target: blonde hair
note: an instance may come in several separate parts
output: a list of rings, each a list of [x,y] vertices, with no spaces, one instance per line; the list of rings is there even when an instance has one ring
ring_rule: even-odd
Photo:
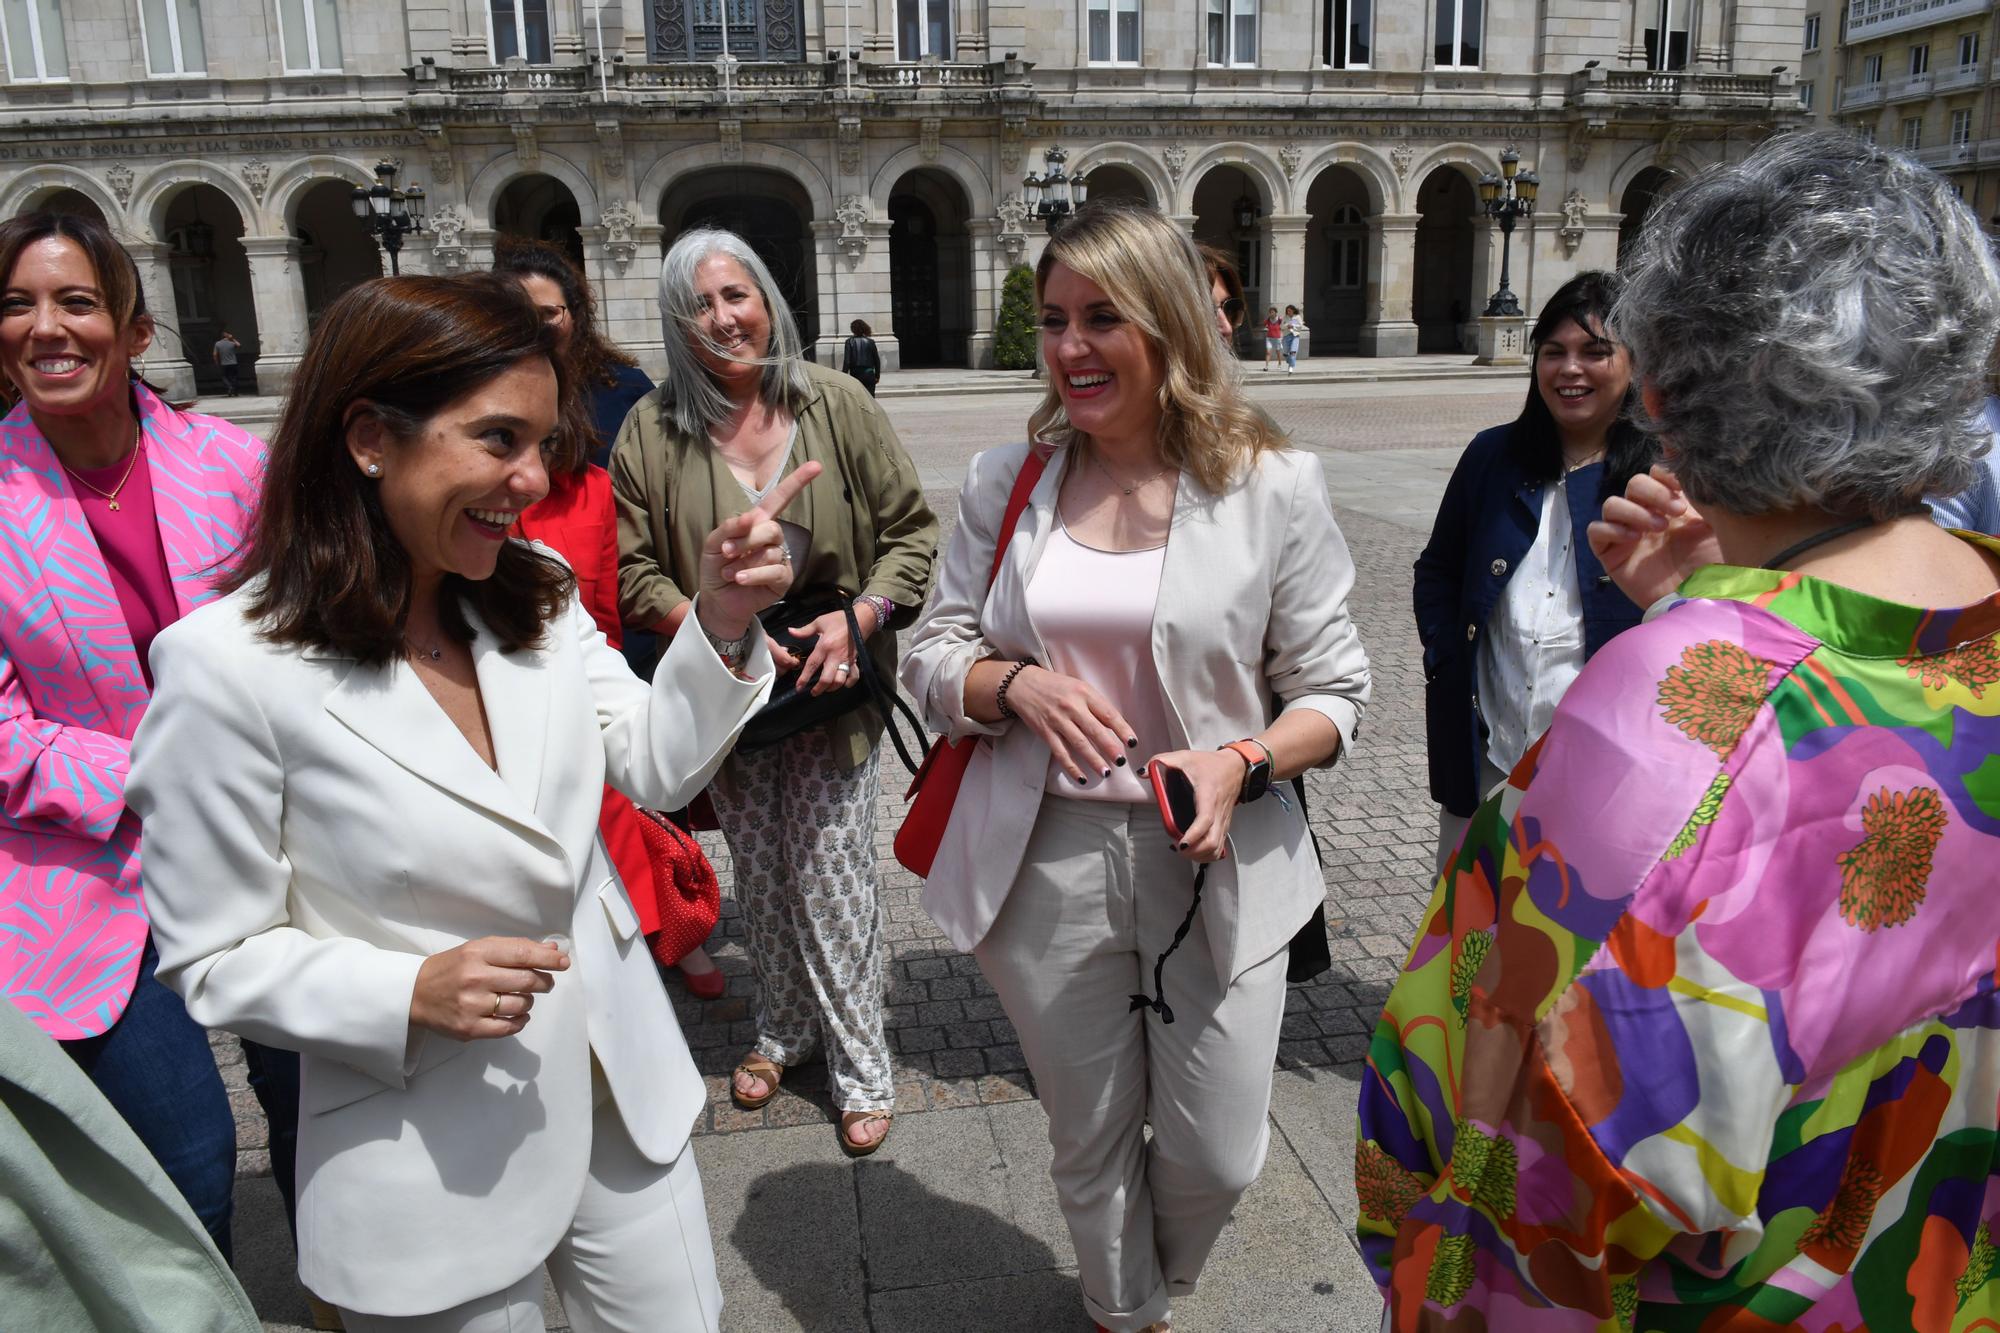
[[[1192,240],[1156,209],[1117,200],[1089,204],[1051,238],[1035,271],[1038,304],[1053,266],[1059,262],[1103,289],[1121,316],[1149,339],[1161,361],[1159,448],[1167,465],[1189,471],[1211,492],[1221,493],[1264,451],[1287,447],[1283,432],[1245,398],[1239,368],[1217,337],[1208,269]],[[1070,423],[1052,373],[1046,396],[1029,420],[1030,437],[1062,448],[1089,440]]]

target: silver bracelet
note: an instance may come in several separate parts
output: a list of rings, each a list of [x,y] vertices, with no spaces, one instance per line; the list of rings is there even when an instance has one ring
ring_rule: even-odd
[[[754,617],[743,634],[734,639],[722,639],[709,630],[696,616],[697,624],[703,635],[728,669],[734,672],[746,662],[749,654],[753,634],[759,626]]]
[[[876,629],[880,631],[888,628],[895,611],[895,603],[886,596],[879,594],[862,594],[856,598],[857,603],[864,602],[872,606],[876,613],[878,623]]]

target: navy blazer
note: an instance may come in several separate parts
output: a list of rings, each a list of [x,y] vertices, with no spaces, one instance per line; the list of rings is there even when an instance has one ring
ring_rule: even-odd
[[[1509,577],[1533,544],[1539,526],[1544,482],[1529,478],[1511,441],[1513,423],[1481,432],[1466,449],[1447,487],[1430,540],[1414,565],[1414,609],[1423,652],[1431,797],[1454,815],[1471,816],[1482,798],[1478,777],[1487,741],[1476,698],[1478,644]],[[1583,616],[1586,661],[1617,633],[1638,623],[1643,613],[1613,584],[1583,537],[1587,524],[1599,517],[1603,462],[1571,472],[1567,490]]]

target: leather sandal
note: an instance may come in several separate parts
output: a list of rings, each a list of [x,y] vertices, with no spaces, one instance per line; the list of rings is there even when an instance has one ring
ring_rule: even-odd
[[[860,1158],[874,1153],[886,1141],[893,1118],[892,1112],[881,1110],[845,1111],[841,1113],[839,1133],[840,1146],[845,1154],[851,1158]],[[850,1138],[850,1130],[878,1120],[884,1124],[883,1134],[872,1141],[862,1142]]]
[[[732,1074],[730,1087],[733,1101],[740,1109],[753,1110],[763,1107],[776,1095],[783,1073],[783,1067],[753,1051],[738,1064]],[[763,1081],[768,1089],[760,1096],[753,1097],[743,1093],[736,1080],[738,1076],[746,1074]]]

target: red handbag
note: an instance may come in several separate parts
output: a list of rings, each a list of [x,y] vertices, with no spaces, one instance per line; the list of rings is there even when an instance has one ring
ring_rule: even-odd
[[[892,844],[898,863],[921,878],[928,877],[953,810],[956,798],[979,738],[970,736],[952,744],[941,738],[933,744],[905,793],[909,808]],[[1044,471],[1051,451],[1033,446],[1014,483],[999,531],[987,586],[990,591],[1020,517],[1027,506],[1031,493]]]
[[[716,873],[692,834],[669,818],[642,807],[635,807],[653,876],[660,927],[648,940],[652,954],[662,966],[671,966],[711,935],[719,918],[720,894]]]

